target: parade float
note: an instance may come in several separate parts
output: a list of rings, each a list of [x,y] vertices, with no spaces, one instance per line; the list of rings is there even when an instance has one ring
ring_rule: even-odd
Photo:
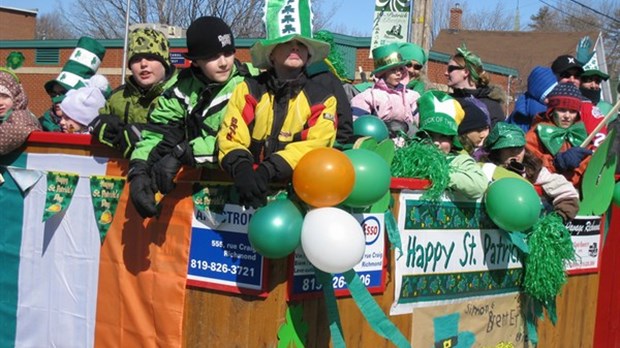
[[[19,150],[0,158],[0,257],[2,261],[0,346],[117,347],[502,347],[573,347],[614,346],[620,339],[618,304],[620,254],[612,252],[620,245],[620,184],[614,182],[615,156],[607,156],[613,134],[596,151],[584,178],[579,217],[565,224],[541,208],[540,190],[518,182],[497,180],[482,199],[470,200],[445,190],[445,171],[431,154],[405,166],[381,126],[366,125],[355,130],[366,137],[348,150],[320,149],[306,155],[295,170],[292,183],[275,194],[267,205],[256,210],[240,207],[229,178],[220,171],[184,167],[177,177],[175,190],[159,199],[159,216],[143,220],[130,201],[127,180],[128,160],[86,135],[34,132]]]
[[[601,277],[601,270],[613,271],[613,253],[606,253],[618,240],[617,204],[609,208],[612,198],[618,203],[618,185],[613,190],[615,159],[606,157],[609,140],[596,151],[585,183],[580,215],[565,226],[574,255],[567,255],[559,273],[550,270],[558,298],[531,302],[538,294],[525,286],[528,276],[526,249],[549,257],[548,244],[532,245],[533,232],[542,222],[539,197],[512,185],[492,184],[484,199],[473,201],[448,193],[427,197],[434,188],[430,180],[392,177],[388,165],[394,156],[392,142],[368,139],[344,153],[330,148],[310,153],[295,171],[292,184],[266,206],[253,211],[235,204],[235,192],[222,172],[183,168],[174,191],[160,199],[160,217],[142,220],[128,198],[127,161],[87,136],[34,132],[21,150],[1,158],[2,185],[0,189],[3,267],[3,334],[9,346],[36,346],[40,341],[59,346],[288,346],[422,346],[450,344],[459,347],[528,346],[534,332],[540,346],[592,346],[597,332],[616,325],[613,290],[615,281]],[[538,205],[533,219],[521,208]],[[549,271],[544,260],[531,268],[537,271]],[[524,246],[510,235],[522,231]],[[501,203],[510,208],[497,211],[488,206]]]

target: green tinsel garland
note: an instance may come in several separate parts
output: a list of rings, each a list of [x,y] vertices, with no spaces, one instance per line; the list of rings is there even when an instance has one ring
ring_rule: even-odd
[[[346,79],[347,75],[343,57],[340,51],[336,47],[334,40],[333,34],[326,30],[321,30],[313,34],[313,38],[319,40],[329,43],[331,47],[330,52],[327,58],[334,68],[341,79]]]
[[[575,260],[575,253],[570,233],[564,224],[562,218],[556,213],[551,213],[540,219],[534,226],[532,231],[528,237],[528,244],[531,252],[525,257],[525,273],[524,286],[525,292],[533,298],[547,305],[555,302],[555,298],[560,292],[567,279],[566,273],[564,269],[566,262],[571,260]]]
[[[421,198],[433,201],[438,199],[448,187],[450,179],[450,166],[446,156],[438,147],[426,140],[414,139],[408,141],[406,146],[396,149],[395,155],[391,167],[392,176],[400,178],[411,178],[426,179],[430,180],[432,184],[425,192]]]

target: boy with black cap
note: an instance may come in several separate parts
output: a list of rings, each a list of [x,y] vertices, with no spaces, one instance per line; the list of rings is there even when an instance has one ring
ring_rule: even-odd
[[[169,56],[169,42],[163,33],[157,30],[149,28],[139,28],[134,30],[129,34],[128,55],[129,68],[133,74],[126,78],[125,83],[114,91],[103,108],[99,111],[100,115],[91,125],[93,134],[100,142],[109,146],[119,148],[125,157],[129,157],[136,142],[140,140],[140,133],[147,121],[148,113],[156,107],[158,98],[164,91],[175,83],[177,78],[175,67],[171,64]]]
[[[574,56],[568,55],[559,55],[552,64],[551,68],[556,77],[559,84],[566,83],[570,83],[579,89],[581,86],[581,76],[584,72],[583,66]],[[583,102],[579,111],[581,119],[588,134],[592,133],[593,131],[603,119],[604,115],[600,111],[589,99],[582,96]],[[593,141],[594,146],[598,147],[606,137],[607,132],[607,128],[603,127],[596,135]],[[544,116],[535,118],[535,124],[544,119]]]
[[[138,142],[132,154],[128,176],[130,183],[130,196],[140,215],[144,217],[150,217],[157,214],[155,199],[155,191],[166,194],[174,188],[173,180],[182,164],[195,165],[212,165],[216,160],[215,148],[216,138],[229,98],[236,85],[243,81],[244,76],[249,74],[249,68],[235,60],[235,44],[231,29],[221,18],[206,16],[196,19],[187,29],[187,45],[188,51],[185,57],[192,60],[191,67],[180,72],[176,83],[158,99],[157,107],[150,113],[147,126],[142,132],[142,140]]]

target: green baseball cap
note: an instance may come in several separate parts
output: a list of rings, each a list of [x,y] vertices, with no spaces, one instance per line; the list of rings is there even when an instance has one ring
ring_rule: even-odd
[[[484,147],[490,150],[498,150],[503,148],[522,147],[526,145],[525,135],[523,131],[519,126],[502,122],[498,122],[493,128],[484,142]]]

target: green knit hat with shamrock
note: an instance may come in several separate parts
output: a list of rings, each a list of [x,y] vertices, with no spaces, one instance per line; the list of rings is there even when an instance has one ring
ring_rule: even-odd
[[[456,136],[458,133],[458,125],[464,116],[464,112],[460,104],[452,97],[446,93],[441,91],[427,91],[417,100],[420,123],[419,132],[431,132],[448,136]]]
[[[60,102],[60,100],[54,91],[55,84],[63,87],[65,91],[85,86],[84,81],[90,79],[97,71],[104,57],[106,49],[100,43],[94,39],[89,37],[82,37],[77,41],[77,46],[72,53],[69,59],[64,65],[60,74],[54,79],[47,82],[44,86],[45,90],[52,98],[53,102]]]
[[[489,150],[497,150],[505,148],[522,147],[526,145],[525,134],[519,126],[502,122],[498,122],[493,128],[484,142],[484,147]]]

